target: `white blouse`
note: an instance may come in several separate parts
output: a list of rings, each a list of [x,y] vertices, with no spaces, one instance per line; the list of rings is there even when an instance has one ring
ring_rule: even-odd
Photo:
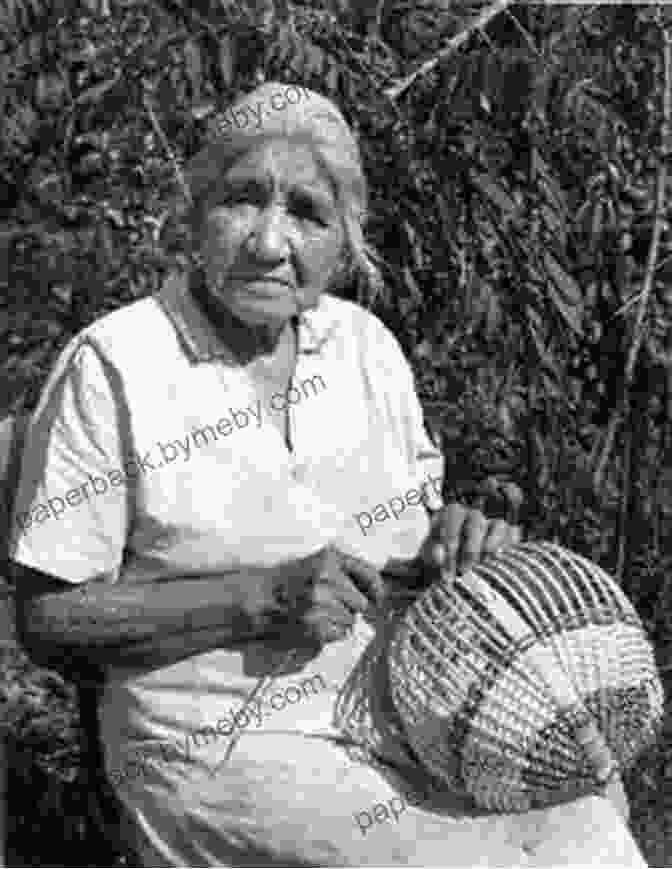
[[[12,559],[76,584],[101,576],[111,582],[166,581],[190,576],[221,575],[240,566],[270,565],[310,553],[331,542],[382,567],[389,557],[413,557],[430,527],[424,505],[438,507],[443,461],[425,432],[411,369],[393,335],[375,316],[356,304],[325,294],[317,309],[301,315],[297,365],[290,392],[264,401],[246,369],[234,360],[190,295],[185,277],[171,276],[158,293],[105,316],[78,334],[61,353],[30,422],[16,502]],[[130,806],[143,777],[124,774],[129,754],[140,750],[159,787],[172,791],[188,779],[189,763],[217,769],[244,728],[222,724],[248,704],[247,720],[256,733],[334,734],[333,707],[336,694],[372,634],[372,627],[360,617],[352,634],[312,657],[271,648],[263,642],[242,644],[238,650],[215,650],[144,674],[112,667],[102,700],[100,719],[109,777]],[[270,705],[253,721],[249,705],[264,683],[285,692],[311,678],[320,690],[305,692],[301,702]],[[292,452],[269,416],[284,409],[289,404]],[[184,761],[174,753],[166,760],[166,746],[183,746]],[[210,727],[220,735],[215,739],[194,739]]]

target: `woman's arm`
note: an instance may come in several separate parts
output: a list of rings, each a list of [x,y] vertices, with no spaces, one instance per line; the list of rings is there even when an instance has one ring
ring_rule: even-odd
[[[20,640],[37,664],[56,670],[67,676],[94,667],[104,670],[109,666],[150,669],[169,665],[190,656],[264,636],[282,633],[283,610],[276,600],[277,576],[271,570],[260,568],[239,571],[214,578],[173,580],[154,584],[122,585],[94,579],[76,586],[36,570],[14,563],[13,567],[17,601],[17,621]],[[289,626],[285,612],[284,631]]]
[[[245,568],[211,578],[187,578],[144,584],[112,584],[99,576],[76,586],[23,565],[13,564],[17,591],[19,639],[39,665],[55,669],[67,676],[81,678],[94,667],[98,673],[111,666],[149,670],[218,648],[237,645],[260,637],[277,639],[289,649],[300,645],[317,646],[341,638],[353,624],[356,614],[380,603],[384,593],[383,581],[373,566],[330,545],[310,555],[273,566]]]

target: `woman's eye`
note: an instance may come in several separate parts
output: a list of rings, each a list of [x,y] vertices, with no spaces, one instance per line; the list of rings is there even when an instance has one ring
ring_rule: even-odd
[[[230,188],[223,193],[222,200],[222,204],[231,205],[241,205],[250,204],[259,205],[263,204],[264,198],[264,192],[260,187],[253,185],[245,185],[245,186]]]
[[[312,221],[322,226],[327,226],[329,221],[324,209],[318,204],[309,199],[301,199],[295,200],[293,209],[295,213],[299,218]]]

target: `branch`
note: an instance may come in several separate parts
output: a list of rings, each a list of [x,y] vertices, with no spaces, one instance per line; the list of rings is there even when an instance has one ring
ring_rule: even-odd
[[[193,200],[178,160],[171,146],[165,133],[160,124],[149,99],[148,95],[144,92],[143,97],[143,105],[148,115],[155,133],[159,139],[164,150],[173,167],[176,178],[181,191],[188,203],[192,203]]]
[[[213,38],[218,41],[221,31],[191,7],[191,3],[182,3],[177,0],[163,0],[166,7],[169,7],[169,11],[179,17],[189,25],[193,23],[197,24]],[[220,4],[220,10],[227,12],[225,4]],[[159,0],[156,5],[162,8],[162,0]],[[229,19],[226,26],[228,28],[230,21],[230,16],[226,15]]]
[[[664,57],[665,79],[663,99],[663,114],[661,128],[660,160],[657,176],[655,213],[652,237],[648,255],[641,299],[637,314],[633,340],[626,366],[625,379],[628,386],[632,384],[636,364],[644,333],[644,323],[654,282],[660,239],[662,234],[666,202],[667,166],[669,155],[670,128],[672,120],[672,30],[665,29],[663,33],[664,43]]]
[[[593,483],[595,491],[600,490],[617,431],[622,421],[629,416],[630,394],[639,353],[646,328],[645,321],[654,284],[655,273],[666,208],[667,162],[669,158],[670,129],[672,118],[672,31],[666,28],[663,30],[664,50],[664,65],[665,75],[662,110],[661,137],[659,148],[659,161],[656,179],[656,191],[653,227],[640,299],[634,327],[634,337],[628,354],[624,375],[623,392],[621,406],[616,408],[610,418],[604,443],[594,472]]]
[[[424,63],[414,72],[400,82],[384,91],[385,95],[392,100],[395,100],[411,86],[416,78],[423,76],[439,63],[452,54],[471,37],[474,32],[483,28],[497,15],[503,11],[515,1],[513,0],[497,0],[487,7],[478,15],[467,22],[463,30],[449,41],[445,47],[434,57]]]
[[[630,427],[626,432],[626,441],[623,462],[623,479],[621,497],[619,506],[618,529],[617,558],[615,573],[615,577],[621,584],[626,561],[626,545],[628,537],[628,519],[630,508],[632,481],[632,431]]]

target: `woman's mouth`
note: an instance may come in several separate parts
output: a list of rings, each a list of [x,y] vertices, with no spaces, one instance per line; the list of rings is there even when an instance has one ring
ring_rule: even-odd
[[[259,295],[263,295],[271,297],[277,295],[279,288],[293,290],[293,285],[290,281],[280,278],[257,274],[252,275],[236,275],[232,276],[232,281],[239,284],[244,284],[246,287],[255,286],[254,292]],[[262,287],[270,287],[265,290]]]

